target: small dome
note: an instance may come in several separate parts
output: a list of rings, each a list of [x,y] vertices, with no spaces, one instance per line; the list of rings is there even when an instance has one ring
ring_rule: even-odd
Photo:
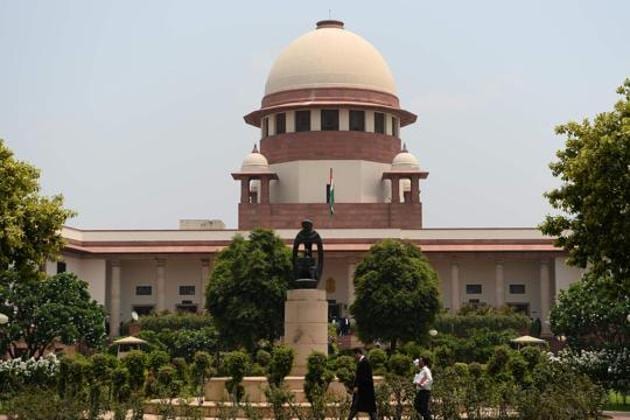
[[[318,22],[316,30],[306,33],[291,43],[275,61],[267,79],[265,90],[265,95],[288,90],[337,87],[367,89],[396,95],[396,88],[393,76],[385,59],[373,45],[358,35],[343,29],[343,22],[331,20]]]
[[[269,170],[269,165],[267,160],[265,156],[259,153],[257,146],[255,145],[251,153],[246,156],[242,163],[241,168],[241,172],[265,172]]]
[[[395,156],[392,162],[392,170],[397,171],[404,171],[406,170],[411,171],[415,171],[419,170],[419,164],[417,158],[412,154],[408,152],[404,144],[402,151]]]

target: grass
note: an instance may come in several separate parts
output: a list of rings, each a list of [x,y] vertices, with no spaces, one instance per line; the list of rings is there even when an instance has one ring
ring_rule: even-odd
[[[611,391],[608,397],[608,403],[605,408],[606,410],[617,411],[630,411],[630,396],[628,395],[624,396],[618,393]]]

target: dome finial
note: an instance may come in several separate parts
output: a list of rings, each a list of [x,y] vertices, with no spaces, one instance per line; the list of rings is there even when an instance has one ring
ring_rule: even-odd
[[[403,146],[401,152],[404,153],[408,153],[407,147],[405,142],[404,144],[403,142]]]
[[[344,24],[342,21],[333,19],[325,19],[327,20],[322,20],[317,22],[316,25],[316,29],[329,28],[345,29],[344,28]]]
[[[256,143],[255,142],[253,149],[252,148],[252,153],[259,153],[258,148]]]

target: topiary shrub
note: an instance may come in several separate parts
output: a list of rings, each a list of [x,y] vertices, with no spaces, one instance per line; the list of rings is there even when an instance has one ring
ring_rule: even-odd
[[[209,353],[200,351],[195,353],[191,367],[191,372],[193,380],[193,385],[197,387],[200,398],[204,395],[204,389],[206,381],[217,373],[212,366],[212,358]]]
[[[157,375],[157,380],[159,395],[164,397],[173,398],[177,396],[183,384],[178,378],[177,370],[174,366],[170,365],[166,365],[159,368]]]
[[[410,377],[411,375],[413,365],[412,360],[409,356],[400,353],[396,353],[390,357],[388,364],[389,372],[394,375],[404,377]]]
[[[224,366],[226,371],[230,378],[225,384],[226,388],[235,402],[239,402],[244,394],[244,389],[241,384],[242,380],[249,369],[250,360],[247,353],[240,351],[234,351],[226,354],[224,360]]]
[[[274,414],[275,419],[284,420],[290,418],[289,414],[285,408],[285,404],[290,403],[294,397],[292,393],[284,384],[285,377],[289,375],[293,364],[294,352],[291,348],[284,346],[277,346],[272,349],[268,366],[267,380],[269,385],[265,390],[265,394],[267,401],[271,404]]]
[[[133,350],[126,354],[125,358],[122,361],[122,365],[128,370],[129,376],[128,383],[132,390],[139,390],[143,386],[145,379],[146,359],[146,355],[144,352],[137,350]]]
[[[369,351],[367,356],[371,366],[375,375],[383,375],[386,373],[387,357],[387,353],[383,350],[379,348],[374,348]]]
[[[166,365],[170,362],[170,358],[169,354],[165,351],[160,350],[156,350],[151,352],[147,356],[147,368],[153,372],[153,373],[157,373],[160,367]]]
[[[351,393],[353,388],[354,383],[354,379],[356,368],[356,362],[354,358],[350,356],[340,356],[336,358],[335,369],[335,373],[338,379],[345,387],[349,394]]]
[[[327,357],[323,353],[317,352],[313,352],[307,359],[307,371],[304,382],[304,391],[307,399],[311,405],[313,418],[323,420],[326,415],[326,400],[325,395],[329,385],[334,377],[333,373],[327,368]]]
[[[271,354],[267,351],[263,349],[259,349],[256,353],[255,358],[256,363],[263,367],[267,367],[269,364],[271,360]]]

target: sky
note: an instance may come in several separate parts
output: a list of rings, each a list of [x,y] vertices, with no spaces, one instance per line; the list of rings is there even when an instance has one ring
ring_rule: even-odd
[[[558,184],[547,167],[565,140],[553,133],[556,125],[611,110],[618,98],[614,91],[630,74],[629,1],[366,1],[172,1],[0,0],[0,136],[19,158],[40,167],[44,194],[64,194],[66,206],[79,212],[68,224],[80,228],[177,228],[179,219],[222,219],[230,227],[236,227],[239,186],[230,176],[259,137],[259,130],[244,123],[242,116],[259,107],[268,71],[284,47],[330,15],[375,45],[387,60],[395,77],[402,107],[419,115],[417,124],[401,129],[401,137],[430,175],[421,185],[425,227],[533,227],[552,211],[542,194]]]

